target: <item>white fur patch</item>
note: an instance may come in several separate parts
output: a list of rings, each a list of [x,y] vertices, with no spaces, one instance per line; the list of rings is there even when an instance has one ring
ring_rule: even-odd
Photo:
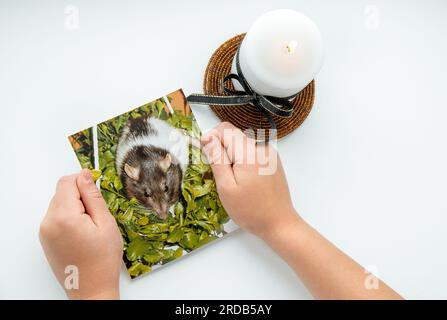
[[[179,130],[171,126],[164,121],[159,119],[150,117],[148,120],[147,126],[155,131],[147,135],[142,135],[137,137],[129,136],[129,128],[126,126],[123,131],[120,138],[116,154],[116,168],[119,175],[121,175],[121,169],[125,158],[130,150],[137,146],[151,146],[167,150],[173,157],[172,162],[180,164],[180,165],[184,173],[189,163],[189,138],[186,136]]]

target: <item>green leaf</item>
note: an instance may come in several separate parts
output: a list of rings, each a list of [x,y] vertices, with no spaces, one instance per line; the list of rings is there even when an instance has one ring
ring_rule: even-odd
[[[161,113],[165,106],[165,103],[161,101],[163,100],[160,99],[158,100],[157,100],[155,104],[157,108],[158,114],[159,115]]]
[[[216,201],[210,198],[209,200],[208,198],[208,204],[209,208],[213,211],[216,211],[217,210],[217,206]]]
[[[166,223],[155,223],[153,224],[147,225],[140,229],[140,233],[141,232],[145,234],[149,234],[160,233],[168,231],[169,225]]]
[[[215,236],[209,236],[207,237],[202,239],[198,242],[197,247],[203,246],[204,245],[217,239],[217,237]]]
[[[183,215],[184,209],[183,204],[179,201],[174,207],[174,215],[175,213],[176,217],[181,217],[179,216]]]
[[[147,262],[151,264],[155,264],[161,261],[163,257],[163,255],[161,251],[157,250],[149,250],[148,253],[143,256],[143,259]]]
[[[93,181],[96,182],[99,178],[101,175],[102,174],[100,170],[92,169],[90,169],[92,176]]]
[[[104,159],[106,163],[114,162],[114,156],[110,150],[109,150],[103,153],[103,159]]]
[[[136,262],[132,264],[132,265],[128,270],[129,275],[132,277],[136,277],[140,275],[151,271],[151,267],[147,265],[145,265],[140,262]]]
[[[133,216],[134,209],[132,208],[128,208],[125,212],[121,212],[118,216],[118,218],[119,222],[123,223],[130,222]]]
[[[110,204],[115,201],[116,197],[117,196],[113,193],[106,190],[101,190],[102,192],[102,194],[106,202],[106,203]]]
[[[126,255],[129,261],[134,261],[141,258],[152,249],[151,243],[142,239],[143,238],[135,238],[135,239],[131,241],[128,245]]]
[[[187,188],[188,188],[186,184],[183,187],[182,194],[187,203],[191,202],[192,198],[190,193],[188,192]]]
[[[209,232],[213,232],[214,229],[212,225],[208,225],[206,222],[200,221],[195,221],[195,224],[203,228],[207,231]]]
[[[174,253],[174,256],[177,258],[181,257],[183,254],[183,249],[180,247],[176,249]]]
[[[184,234],[180,242],[180,244],[184,247],[188,249],[194,249],[197,245],[199,240],[199,236],[196,233],[190,232]]]
[[[137,222],[139,225],[143,225],[143,226],[148,224],[149,220],[148,217],[144,216],[144,217],[139,218]]]
[[[183,250],[182,248],[178,248],[175,250],[163,250],[163,257],[162,261],[163,263],[167,263],[176,259],[182,256],[183,252]]]
[[[220,224],[224,224],[228,222],[230,219],[228,215],[222,206],[218,210],[217,214],[218,218],[217,222]]]
[[[184,231],[181,229],[177,229],[170,233],[166,240],[167,242],[171,243],[175,243],[181,240],[184,234]]]
[[[187,212],[191,212],[195,210],[197,206],[195,202],[191,200],[191,201],[187,203],[187,207],[186,210]]]
[[[123,187],[121,181],[121,180],[117,175],[114,179],[114,183],[113,183],[116,190],[118,191],[122,189]]]
[[[196,218],[202,220],[207,220],[208,218],[208,216],[206,208],[203,207],[199,209],[196,214]]]

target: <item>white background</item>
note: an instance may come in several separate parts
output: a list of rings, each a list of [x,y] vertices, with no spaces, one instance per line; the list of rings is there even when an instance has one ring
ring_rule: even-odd
[[[364,1],[358,0],[328,1],[206,1],[10,1],[0,0],[0,106],[1,110],[0,197],[0,298],[65,298],[50,270],[38,241],[38,228],[59,176],[77,171],[79,167],[67,139],[69,134],[128,110],[181,87],[186,93],[201,92],[202,76],[210,55],[223,41],[246,30],[257,16],[271,9],[292,8],[307,14],[319,25],[325,40],[326,60],[316,80],[316,101],[310,116],[296,132],[278,143],[296,207],[304,218],[329,239],[363,265],[377,268],[380,277],[406,298],[447,298],[447,205],[446,201],[447,117],[445,85],[447,46],[447,1]],[[121,298],[175,299],[192,298],[312,298],[298,278],[263,242],[244,232],[238,231],[225,239],[138,280],[130,281],[123,267],[121,278]],[[204,131],[212,127],[219,121],[205,106],[193,109]],[[67,28],[65,11],[71,4],[79,10],[79,29]]]

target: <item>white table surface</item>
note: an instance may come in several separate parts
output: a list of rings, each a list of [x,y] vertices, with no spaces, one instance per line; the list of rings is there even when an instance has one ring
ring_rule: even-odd
[[[0,104],[1,112],[0,193],[1,231],[0,298],[65,298],[48,266],[38,241],[38,228],[59,176],[79,170],[78,164],[67,140],[67,135],[182,87],[186,93],[201,92],[202,76],[210,55],[219,44],[236,34],[246,31],[257,16],[271,9],[288,8],[299,10],[313,18],[321,29],[326,45],[326,61],[316,80],[316,101],[310,116],[296,132],[278,143],[296,208],[320,232],[360,263],[376,270],[381,278],[407,298],[447,298],[447,203],[446,199],[447,117],[445,85],[447,46],[447,1],[376,1],[372,0],[316,1],[205,1],[8,1],[0,0]],[[281,298],[308,299],[312,297],[290,269],[261,241],[241,230],[178,262],[135,281],[129,280],[123,266],[121,277],[122,298],[164,299],[205,298]],[[194,107],[201,128],[207,130],[219,122],[208,108]],[[79,13],[78,29],[65,20],[77,9]]]

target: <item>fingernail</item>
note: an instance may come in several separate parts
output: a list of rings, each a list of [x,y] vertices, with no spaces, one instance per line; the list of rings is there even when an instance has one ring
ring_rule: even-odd
[[[88,169],[83,169],[81,172],[82,175],[84,179],[87,183],[91,183],[93,182],[92,175],[91,171]]]
[[[204,144],[202,148],[203,151],[207,156],[209,152],[208,153],[209,149],[209,144]]]
[[[210,142],[212,137],[212,135],[208,134],[207,134],[203,136],[202,137],[200,141],[203,146],[204,146]]]

